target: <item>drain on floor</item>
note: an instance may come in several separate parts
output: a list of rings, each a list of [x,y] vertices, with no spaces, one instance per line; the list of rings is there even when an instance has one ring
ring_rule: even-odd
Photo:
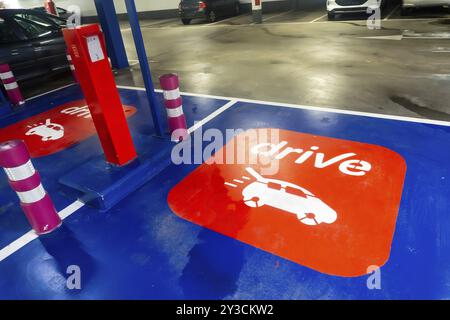
[[[431,119],[446,121],[450,121],[450,114],[427,107],[420,103],[408,97],[402,96],[394,96],[389,98],[390,100],[406,109],[426,118]]]

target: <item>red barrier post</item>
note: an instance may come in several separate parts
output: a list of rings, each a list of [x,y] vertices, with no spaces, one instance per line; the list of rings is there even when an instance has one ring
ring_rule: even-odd
[[[17,194],[20,200],[20,205],[32,227],[38,235],[51,232],[60,226],[62,222],[55,208],[51,199],[42,185],[40,175],[35,169],[31,161],[30,155],[24,142],[20,140],[12,140],[0,144],[0,165],[4,170],[8,178],[10,186]]]
[[[134,146],[118,91],[110,65],[108,60],[104,38],[100,30],[99,24],[83,26],[74,29],[64,29],[63,31],[65,40],[70,53],[77,77],[85,97],[102,146],[106,157],[107,162],[121,166],[126,164],[135,159],[137,156]]]
[[[165,74],[159,78],[161,87],[163,91],[164,97],[164,102],[166,109],[168,120],[168,124],[170,132],[172,136],[172,141],[179,141],[184,140],[188,137],[188,133],[185,115],[184,114],[182,104],[182,100],[179,89],[179,77],[175,74]]]

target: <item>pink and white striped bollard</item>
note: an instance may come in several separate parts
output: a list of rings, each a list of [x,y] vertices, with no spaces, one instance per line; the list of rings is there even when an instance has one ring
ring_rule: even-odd
[[[182,104],[182,100],[179,89],[179,77],[175,74],[165,74],[159,78],[161,87],[163,91],[165,103],[166,110],[168,118],[168,122],[169,130],[172,136],[172,141],[177,141],[185,140],[189,136],[187,128],[186,119],[183,110]]]
[[[25,101],[23,97],[19,87],[13,73],[10,68],[9,64],[0,64],[0,78],[6,91],[11,103],[14,105],[21,105],[25,103]]]
[[[0,143],[0,165],[4,170],[9,180],[9,184],[19,197],[21,207],[35,232],[39,235],[49,233],[59,227],[62,222],[57,212],[51,199],[42,185],[40,176],[33,166],[26,144],[20,140],[13,140]]]

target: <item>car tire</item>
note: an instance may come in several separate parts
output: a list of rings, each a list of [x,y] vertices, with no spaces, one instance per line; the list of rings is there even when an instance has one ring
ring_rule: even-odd
[[[208,14],[208,22],[212,23],[217,21],[217,16],[214,10],[211,10]]]
[[[335,18],[335,14],[332,12],[328,12],[327,17],[328,15],[328,20],[331,21],[333,21]]]
[[[189,25],[191,21],[191,19],[182,19],[182,23],[185,25]]]

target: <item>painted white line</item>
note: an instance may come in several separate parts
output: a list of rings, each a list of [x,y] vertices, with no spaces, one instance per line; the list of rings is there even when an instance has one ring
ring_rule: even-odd
[[[32,97],[25,99],[25,101],[29,101],[45,95],[61,90],[67,88],[76,84],[77,83],[72,83],[67,85],[51,90],[41,94],[36,95]]]
[[[251,180],[249,177],[245,176],[241,177],[245,180]]]
[[[431,51],[434,53],[450,53],[450,50],[444,50],[442,51],[436,50]]]
[[[179,19],[177,18],[168,18],[170,19],[165,19],[153,21],[152,23],[148,23],[148,24],[144,22],[139,23],[141,24],[141,28],[151,27],[156,25],[163,24],[167,22],[174,22]],[[124,32],[131,31],[131,27],[126,27],[128,28],[123,28],[120,30]]]
[[[327,16],[327,14],[325,14],[321,16],[309,22],[309,23],[313,23]]]
[[[188,129],[188,133],[190,134],[196,130],[222,113],[231,107],[239,101],[237,100],[233,99],[227,103],[220,108],[216,110],[209,115],[205,118],[200,121],[195,123],[193,126]]]
[[[0,262],[2,261],[23,247],[32,241],[38,238],[38,235],[33,231],[35,230],[31,230],[7,246],[0,250]]]
[[[231,187],[237,188],[237,185],[226,182],[224,184]]]
[[[383,20],[383,21],[387,21],[400,6],[400,4],[398,4],[398,5],[394,7],[394,8]]]
[[[128,60],[129,64],[129,66],[133,66],[139,64],[140,63],[139,60]]]
[[[234,19],[238,20],[240,18],[238,17],[247,16],[249,15],[240,15],[236,16],[233,16],[225,19],[219,20],[215,22],[211,23],[208,23],[201,26],[204,27],[220,24],[220,23],[228,21]]]
[[[339,114],[344,114],[376,118],[409,122],[418,123],[446,126],[450,126],[450,122],[446,121],[400,116],[365,112],[337,109],[330,107],[321,107],[300,105],[267,101],[248,99],[244,99],[233,97],[228,97],[204,94],[180,92],[183,95],[188,96],[201,97],[225,100],[229,100],[234,103],[239,102],[244,102],[272,106],[284,107],[308,110],[328,112]],[[145,91],[145,88],[126,86],[117,86],[118,88],[142,91]],[[163,92],[159,89],[156,89],[155,92]]]
[[[144,22],[141,22],[141,27],[153,26],[154,25],[163,24],[167,22],[170,22],[181,21],[180,18],[166,18],[168,19],[164,19],[153,21],[153,22],[148,24]]]
[[[238,183],[242,184],[245,183],[241,180],[237,179],[233,179],[233,181]]]
[[[290,11],[280,13],[269,17],[261,20],[264,22],[266,22],[274,18],[286,15],[294,11],[295,10],[288,10]]]
[[[0,250],[0,262],[2,261],[16,252],[34,240],[38,238],[38,236],[34,230],[30,230],[22,236],[14,241],[10,244]],[[84,206],[84,203],[79,200],[77,200],[58,213],[62,221]]]

